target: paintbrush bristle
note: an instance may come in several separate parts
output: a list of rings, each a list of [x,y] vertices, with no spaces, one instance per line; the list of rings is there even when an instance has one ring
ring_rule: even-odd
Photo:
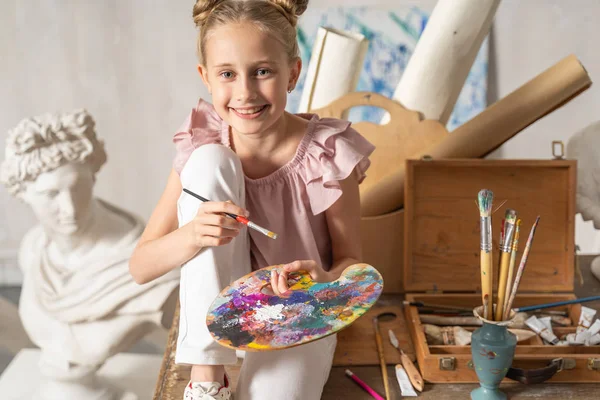
[[[478,204],[480,212],[480,216],[487,217],[491,215],[492,208],[493,204],[493,191],[486,189],[482,189],[478,194]]]
[[[514,225],[516,221],[517,217],[517,212],[513,209],[507,209],[505,213],[505,224],[509,224]]]

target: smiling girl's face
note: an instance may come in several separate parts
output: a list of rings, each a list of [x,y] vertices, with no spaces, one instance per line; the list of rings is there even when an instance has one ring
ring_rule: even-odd
[[[211,32],[204,49],[205,65],[198,65],[199,71],[212,96],[212,102],[218,114],[239,134],[250,135],[258,134],[275,127],[284,113],[287,100],[287,91],[293,88],[300,72],[301,64],[299,59],[290,61],[282,44],[250,23],[237,23],[220,26]]]

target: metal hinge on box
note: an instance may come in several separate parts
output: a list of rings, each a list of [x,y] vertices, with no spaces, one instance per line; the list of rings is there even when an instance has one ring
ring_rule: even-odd
[[[556,160],[560,160],[564,159],[565,152],[564,149],[564,144],[562,141],[558,140],[554,140],[553,142],[552,140],[552,154],[554,159]],[[557,152],[557,145],[560,152]]]
[[[553,362],[557,360],[559,364],[559,368],[557,372],[559,372],[563,370],[571,370],[576,368],[576,363],[575,359],[569,358],[557,358],[559,359],[554,359]]]
[[[456,358],[454,357],[441,357],[439,360],[439,369],[442,370],[446,370],[450,371],[455,369],[456,367]]]
[[[589,358],[588,361],[588,369],[596,371],[600,371],[600,358]]]

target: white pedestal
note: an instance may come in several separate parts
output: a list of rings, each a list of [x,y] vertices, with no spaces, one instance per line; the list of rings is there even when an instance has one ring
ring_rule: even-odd
[[[120,353],[111,358],[97,373],[100,381],[123,392],[119,400],[148,400],[152,398],[162,359],[162,356],[125,353]],[[40,351],[36,349],[24,349],[18,353],[0,377],[0,399],[5,400],[32,400],[41,377],[38,365],[40,357]]]

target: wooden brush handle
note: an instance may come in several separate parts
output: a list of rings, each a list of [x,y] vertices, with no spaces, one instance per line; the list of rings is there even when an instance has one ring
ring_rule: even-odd
[[[510,258],[510,252],[501,252],[501,261],[499,275],[498,291],[498,295],[494,318],[497,321],[503,321],[504,308],[506,300],[506,288]]]
[[[419,392],[423,391],[424,386],[422,378],[420,374],[415,366],[408,356],[403,352],[401,352],[401,361],[403,366],[406,371],[409,378],[412,384]]]
[[[378,354],[382,375],[383,382],[385,391],[386,399],[390,400],[390,392],[389,388],[388,379],[387,368],[384,356],[382,340],[378,323],[377,317],[373,318],[373,323],[375,332],[375,336]]]
[[[482,302],[484,303],[487,295],[488,303],[488,314],[483,316],[486,319],[493,320],[492,303],[493,305],[493,281],[492,258],[492,253],[491,251],[487,253],[482,251],[480,256],[481,268],[482,297]]]

